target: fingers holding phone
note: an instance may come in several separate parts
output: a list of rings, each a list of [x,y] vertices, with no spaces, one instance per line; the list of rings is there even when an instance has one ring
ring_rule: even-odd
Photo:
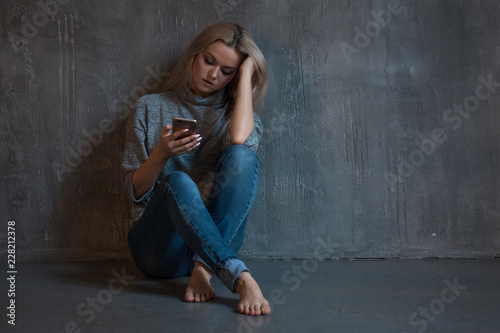
[[[194,121],[194,127],[192,121],[185,122],[184,119],[177,121],[175,117],[172,125],[166,125],[162,131],[162,136],[160,144],[164,156],[169,157],[182,155],[195,149],[199,145],[202,138],[199,134],[196,134],[196,121]]]
[[[197,126],[197,121],[193,119],[190,119],[174,117],[172,123],[173,128],[172,131],[174,133],[183,130],[179,135],[176,140],[178,140],[194,134],[196,134]]]
[[[180,141],[185,147],[189,152],[199,145],[201,139],[200,135],[196,133],[197,129],[197,121],[193,119],[189,119],[174,117],[172,123],[172,128],[173,127],[172,131],[173,135],[177,135],[175,139],[176,141]]]
[[[202,138],[199,134],[193,133],[195,134],[190,134],[188,129],[182,129],[171,133],[173,134],[169,135],[173,138],[174,144],[178,147],[179,155],[180,155],[195,149],[199,145]]]

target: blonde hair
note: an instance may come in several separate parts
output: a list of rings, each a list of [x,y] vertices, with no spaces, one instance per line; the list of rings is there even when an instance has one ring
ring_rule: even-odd
[[[268,88],[267,63],[262,53],[249,33],[243,26],[234,23],[226,22],[220,22],[209,26],[202,31],[194,40],[173,69],[170,77],[166,84],[166,90],[177,90],[186,86],[190,87],[192,83],[192,67],[196,56],[204,50],[209,45],[217,41],[222,41],[229,47],[233,48],[245,57],[250,56],[254,62],[256,69],[252,77],[252,97],[253,107],[256,112],[260,112],[263,106],[263,102]],[[229,98],[228,102],[234,104],[235,96],[239,78],[238,72],[226,87],[226,92]]]

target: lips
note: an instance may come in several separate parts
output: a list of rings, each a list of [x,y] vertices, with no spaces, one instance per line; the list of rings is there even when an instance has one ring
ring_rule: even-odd
[[[205,84],[209,86],[213,86],[213,83],[205,79],[202,79],[202,80]]]

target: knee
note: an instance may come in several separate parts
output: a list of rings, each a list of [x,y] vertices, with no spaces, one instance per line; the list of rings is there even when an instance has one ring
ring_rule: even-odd
[[[180,182],[184,183],[192,181],[190,176],[184,172],[180,171],[176,171],[169,173],[165,178],[165,180],[168,182],[175,183]]]
[[[189,175],[183,172],[179,171],[175,171],[170,173],[165,177],[165,178],[163,182],[164,185],[166,185],[171,188],[175,188],[187,190],[191,189],[196,190],[197,188],[196,184],[193,181]]]
[[[239,169],[243,167],[256,168],[258,169],[259,165],[259,161],[257,156],[253,150],[248,147],[244,145],[231,145],[226,151],[223,159],[228,160],[232,168]]]

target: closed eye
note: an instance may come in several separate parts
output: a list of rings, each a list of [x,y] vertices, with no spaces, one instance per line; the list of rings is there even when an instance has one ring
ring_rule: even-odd
[[[212,57],[214,56],[205,56],[204,59],[205,63],[211,66],[214,66],[215,64],[215,62]],[[224,75],[228,76],[233,74],[233,70],[234,71],[232,67],[230,67],[230,71],[221,69],[221,71]]]

